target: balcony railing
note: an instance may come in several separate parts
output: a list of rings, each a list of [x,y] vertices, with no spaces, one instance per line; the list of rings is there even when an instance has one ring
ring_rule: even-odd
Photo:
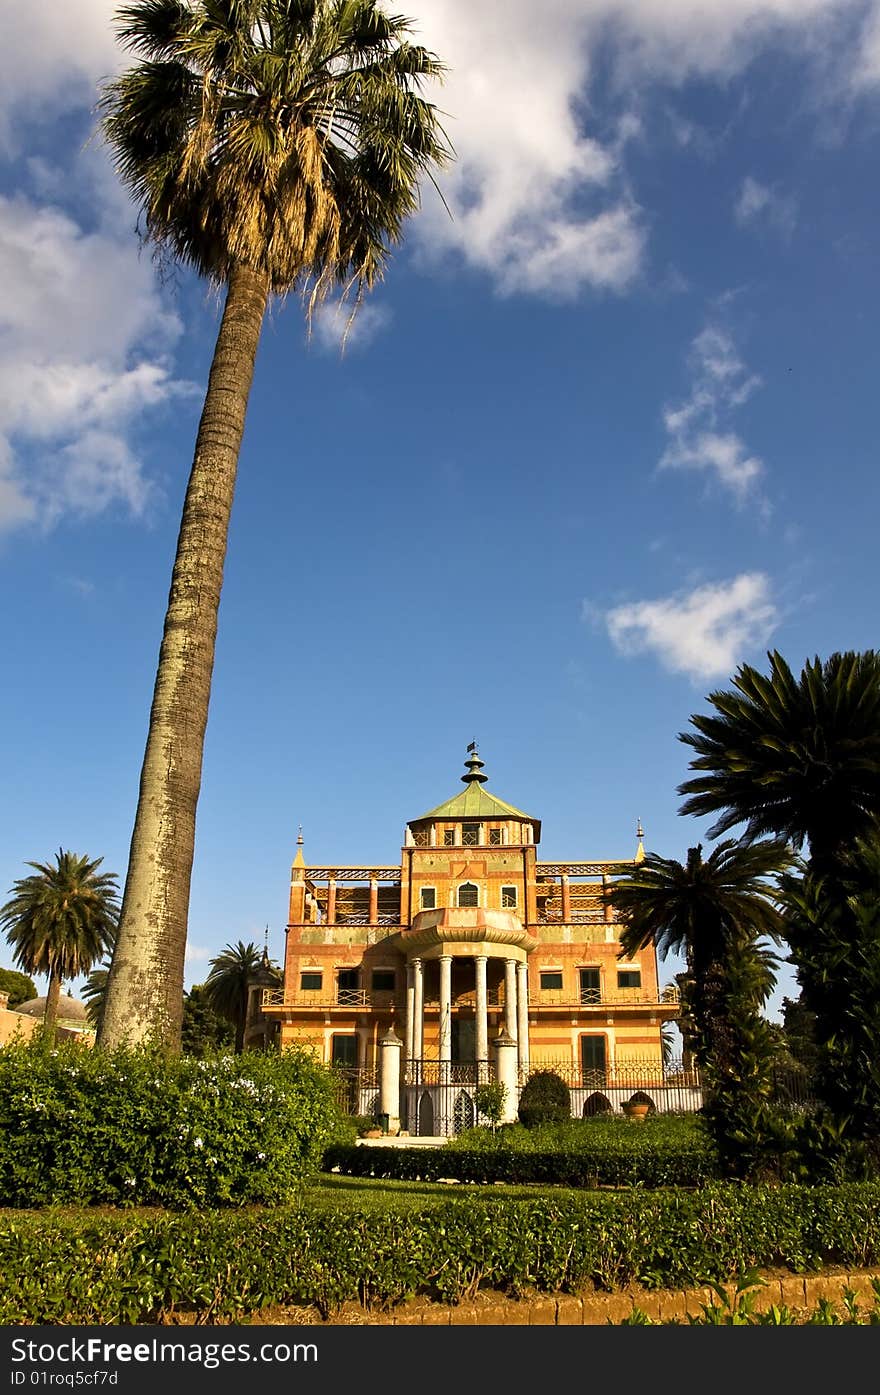
[[[605,993],[598,989],[584,989],[579,993],[568,990],[532,990],[529,995],[529,1009],[551,1008],[576,1009],[586,1007],[676,1005],[679,1001],[679,991],[676,985],[669,985],[658,991],[639,989],[615,989]],[[405,1009],[405,997],[390,990],[373,991],[362,988],[338,988],[332,992],[320,990],[295,990],[286,994],[284,989],[263,989],[262,1007],[364,1008],[385,1011],[391,1008]],[[476,991],[470,990],[454,995],[452,1009],[476,1007]],[[486,1006],[499,1009],[504,1003],[503,989],[488,989]],[[426,1010],[439,1011],[439,995],[432,993],[424,996],[423,1003]]]
[[[393,991],[372,991],[359,988],[341,988],[333,992],[302,990],[295,990],[287,993],[282,989],[264,989],[262,996],[262,1007],[330,1008],[334,1007],[353,1008],[369,1008],[383,1011],[403,1004]]]
[[[569,989],[532,989],[529,993],[529,1008],[554,1007],[600,1007],[608,1005],[652,1005],[675,1004],[679,1003],[679,992],[677,986],[669,985],[659,990],[648,990],[641,988],[618,988],[605,991],[595,988],[589,988],[574,992]]]

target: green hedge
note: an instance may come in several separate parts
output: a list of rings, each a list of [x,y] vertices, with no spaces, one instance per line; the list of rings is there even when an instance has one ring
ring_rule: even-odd
[[[395,1211],[391,1198],[385,1215],[347,1211],[340,1215],[295,1208],[141,1216],[132,1212],[93,1216],[24,1212],[0,1218],[0,1324],[112,1323],[157,1322],[175,1313],[196,1312],[201,1321],[235,1321],[266,1305],[316,1305],[325,1316],[346,1299],[383,1307],[420,1292],[445,1303],[463,1301],[481,1287],[517,1294],[527,1289],[577,1291],[592,1285],[611,1290],[635,1281],[653,1287],[684,1287],[725,1280],[754,1268],[782,1267],[798,1271],[830,1264],[861,1268],[880,1262],[880,1183],[832,1187],[753,1187],[714,1183],[695,1193],[648,1193],[530,1201],[449,1200],[422,1210]]]
[[[342,1122],[329,1073],[305,1053],[251,1053],[208,1060],[165,1057],[146,1050],[97,1051],[69,1042],[49,1052],[39,1043],[12,1044],[0,1051],[0,1206],[16,1207],[70,1204],[158,1205],[179,1208],[285,1201],[293,1197],[302,1181],[317,1169],[325,1146],[334,1139],[354,1137],[354,1129]]]
[[[719,1175],[713,1150],[695,1139],[689,1148],[674,1140],[649,1140],[641,1148],[606,1132],[597,1135],[592,1146],[585,1144],[576,1149],[546,1147],[543,1151],[513,1148],[457,1147],[330,1146],[324,1156],[323,1169],[349,1175],[388,1179],[433,1181],[449,1177],[465,1183],[495,1183],[560,1185],[569,1187],[624,1186],[698,1186]]]

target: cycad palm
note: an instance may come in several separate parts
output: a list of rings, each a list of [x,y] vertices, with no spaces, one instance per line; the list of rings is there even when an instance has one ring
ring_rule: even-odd
[[[827,871],[845,849],[877,826],[880,815],[880,652],[834,653],[828,660],[807,662],[798,680],[778,651],[771,653],[769,677],[744,664],[733,679],[733,690],[713,692],[708,699],[715,713],[690,717],[695,730],[679,736],[696,754],[689,766],[700,773],[681,784],[678,792],[687,796],[680,812],[699,816],[720,815],[710,833],[713,838],[743,824],[749,840],[769,835],[786,839],[799,849],[807,840],[813,863]]]
[[[247,945],[240,941],[235,946],[227,945],[224,951],[210,961],[211,969],[203,988],[204,997],[215,1011],[235,1026],[235,1051],[242,1052],[247,1015],[249,982],[259,970],[268,971],[278,984],[281,980],[280,969],[250,941]]]
[[[113,946],[118,920],[117,884],[115,874],[97,872],[103,859],[92,860],[60,849],[54,865],[29,862],[35,872],[13,884],[11,898],[0,910],[0,923],[5,929],[17,963],[28,973],[46,975],[49,979],[43,1035],[48,1042],[54,1040],[62,982],[85,974]]]
[[[102,99],[103,131],[114,153],[117,170],[141,208],[147,238],[227,291],[184,507],[156,680],[119,931],[100,1040],[107,1045],[153,1037],[170,1049],[179,1049],[189,889],[219,601],[237,464],[258,341],[269,295],[296,290],[314,299],[337,287],[358,296],[381,276],[389,251],[418,202],[418,179],[449,156],[435,108],[419,93],[424,82],[442,73],[436,58],[408,40],[408,21],[386,15],[375,0],[138,0],[117,12],[120,40],[141,61],[106,87]]]

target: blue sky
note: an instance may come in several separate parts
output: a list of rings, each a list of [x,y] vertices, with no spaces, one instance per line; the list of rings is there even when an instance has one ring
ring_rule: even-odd
[[[708,830],[677,812],[689,752],[676,737],[743,660],[761,665],[774,645],[798,668],[807,656],[876,646],[878,180],[876,154],[880,100],[880,3],[848,0],[558,0],[538,8],[524,0],[415,0],[402,7],[451,70],[439,99],[458,158],[440,182],[453,218],[427,190],[423,210],[339,354],[339,317],[323,313],[308,340],[298,303],[274,307],[261,343],[232,521],[198,821],[186,983],[199,982],[225,943],[268,935],[273,955],[282,956],[289,866],[302,823],[307,861],[396,861],[405,822],[455,792],[468,741],[477,738],[493,791],[542,819],[545,858],[629,857],[639,816],[649,849],[678,858]],[[0,120],[0,575],[5,679],[0,687],[0,890],[61,847],[98,857],[123,880],[181,500],[219,313],[218,297],[184,273],[162,278],[137,244],[133,215],[91,130],[96,83],[120,65],[104,0],[69,0],[65,7],[10,16]]]

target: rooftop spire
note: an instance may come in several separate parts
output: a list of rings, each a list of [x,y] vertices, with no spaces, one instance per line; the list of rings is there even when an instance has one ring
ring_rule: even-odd
[[[297,848],[295,858],[293,864],[294,868],[305,868],[303,848],[303,838],[302,825],[298,826]]]
[[[467,773],[461,777],[462,782],[469,784],[473,782],[485,783],[488,777],[481,773],[484,763],[479,757],[475,740],[467,746],[468,757],[465,762]]]
[[[636,833],[638,844],[636,854],[634,859],[636,863],[640,863],[645,860],[646,855],[643,842],[644,836],[644,832],[640,818],[637,821],[637,828]]]

